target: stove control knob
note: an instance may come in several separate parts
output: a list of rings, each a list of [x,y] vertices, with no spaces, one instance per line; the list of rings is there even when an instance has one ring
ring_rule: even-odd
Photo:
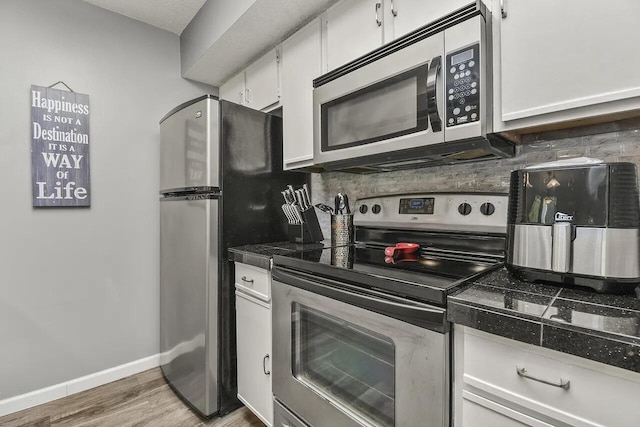
[[[375,214],[379,214],[381,211],[381,206],[378,204],[374,204],[372,207],[372,212]]]
[[[466,203],[461,203],[458,207],[458,211],[460,214],[465,216],[470,214],[472,210],[472,209],[471,205],[465,202]]]
[[[488,202],[486,202],[481,205],[480,210],[482,214],[487,216],[492,215],[495,211],[495,207],[492,203]]]
[[[366,214],[368,210],[368,206],[364,204],[359,207],[359,212],[362,214]]]

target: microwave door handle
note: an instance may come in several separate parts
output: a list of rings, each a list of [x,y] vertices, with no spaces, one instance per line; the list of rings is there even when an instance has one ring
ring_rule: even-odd
[[[427,85],[426,89],[428,114],[431,127],[433,132],[440,132],[442,129],[442,122],[438,111],[437,100],[437,76],[441,68],[441,57],[439,56],[433,58],[430,63],[427,75]]]

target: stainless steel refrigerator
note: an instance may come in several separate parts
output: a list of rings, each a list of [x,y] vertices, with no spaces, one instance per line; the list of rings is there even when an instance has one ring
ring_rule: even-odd
[[[235,246],[286,240],[286,225],[280,209],[282,202],[281,190],[288,184],[299,185],[308,179],[304,174],[282,172],[282,129],[281,118],[206,95],[180,105],[165,116],[160,123],[160,335],[161,367],[164,377],[176,393],[203,416],[224,414],[240,405],[237,399],[234,276],[232,263],[228,261],[227,248]]]

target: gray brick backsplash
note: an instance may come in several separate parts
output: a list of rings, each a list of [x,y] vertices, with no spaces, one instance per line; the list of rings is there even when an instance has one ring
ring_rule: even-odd
[[[586,156],[609,162],[619,161],[632,162],[640,166],[640,119],[612,123],[607,123],[580,129],[556,131],[523,137],[523,144],[517,147],[515,158],[445,166],[362,175],[337,172],[329,172],[311,175],[312,197],[313,204],[321,202],[333,206],[334,195],[339,191],[347,192],[353,206],[356,199],[383,194],[420,192],[467,191],[508,192],[511,171],[535,164],[569,158]],[[330,236],[330,226],[329,215],[318,212],[323,232],[326,237]]]

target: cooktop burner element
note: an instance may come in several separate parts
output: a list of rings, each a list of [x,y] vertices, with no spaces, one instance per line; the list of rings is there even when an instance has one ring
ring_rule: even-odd
[[[507,209],[507,198],[506,194],[484,193],[429,193],[420,194],[384,196],[357,200],[355,206],[354,223],[356,227],[356,244],[295,253],[274,257],[274,265],[362,287],[445,306],[446,296],[463,283],[502,264],[504,257]],[[408,242],[420,245],[417,251],[394,251],[390,257],[388,248]]]

